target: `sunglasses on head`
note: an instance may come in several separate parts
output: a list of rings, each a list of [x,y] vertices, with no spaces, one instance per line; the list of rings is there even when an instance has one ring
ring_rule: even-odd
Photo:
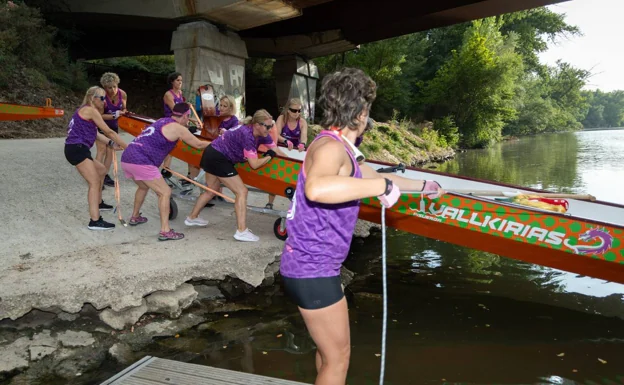
[[[290,112],[296,113],[300,113],[301,111],[301,109],[288,108]]]
[[[273,127],[273,123],[269,124],[261,123],[257,123],[265,127],[267,130],[272,128]]]

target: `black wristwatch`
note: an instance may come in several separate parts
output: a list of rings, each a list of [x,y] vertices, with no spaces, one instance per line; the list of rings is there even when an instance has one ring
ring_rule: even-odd
[[[389,195],[393,188],[393,182],[389,179],[384,177],[386,184],[385,192],[382,194],[380,195]]]
[[[108,146],[112,148],[113,147],[114,147],[115,142],[111,139],[110,141],[109,139]]]

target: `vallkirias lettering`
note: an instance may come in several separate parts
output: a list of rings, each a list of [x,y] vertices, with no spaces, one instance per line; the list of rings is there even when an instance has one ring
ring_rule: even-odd
[[[459,209],[443,205],[436,210],[433,203],[429,206],[429,210],[426,209],[426,205],[422,199],[420,210],[416,209],[411,209],[427,215],[432,215],[438,218],[448,218],[460,222],[483,228],[488,228],[491,230],[503,233],[510,233],[528,239],[535,238],[542,242],[554,245],[561,245],[567,234],[561,232],[551,231],[540,227],[536,227],[517,222],[499,218],[489,215],[485,215],[475,212],[471,212],[465,209]]]

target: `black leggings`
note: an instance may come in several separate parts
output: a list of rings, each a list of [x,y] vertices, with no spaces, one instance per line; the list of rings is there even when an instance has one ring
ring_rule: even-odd
[[[341,300],[344,296],[340,276],[312,278],[289,278],[283,276],[285,291],[300,308],[311,310],[324,308],[334,304]]]

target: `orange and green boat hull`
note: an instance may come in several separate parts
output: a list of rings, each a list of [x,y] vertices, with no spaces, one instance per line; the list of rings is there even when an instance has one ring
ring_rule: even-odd
[[[474,196],[448,194],[433,200],[417,194],[403,194],[398,203],[386,211],[386,224],[390,227],[431,238],[528,262],[616,282],[624,283],[624,227],[561,214],[514,206],[507,203]],[[244,183],[269,193],[284,196],[288,187],[295,189],[302,162],[294,159],[277,157],[261,168],[254,170],[246,163],[237,164],[236,168]],[[359,218],[380,224],[381,205],[378,198],[366,198],[361,203]],[[202,151],[193,148],[180,141],[171,155],[198,168]],[[133,117],[121,117],[118,126],[136,137],[150,123]]]

